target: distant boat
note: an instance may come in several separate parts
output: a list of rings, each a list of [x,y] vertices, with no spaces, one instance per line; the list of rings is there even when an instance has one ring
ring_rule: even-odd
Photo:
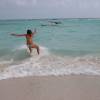
[[[59,21],[47,21],[49,22],[45,24],[41,24],[41,26],[56,26],[62,23]]]
[[[61,24],[61,22],[59,21],[48,21],[51,23],[57,24]]]

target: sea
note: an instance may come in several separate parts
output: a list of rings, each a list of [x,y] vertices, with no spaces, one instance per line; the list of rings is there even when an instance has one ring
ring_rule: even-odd
[[[31,76],[48,76],[52,75],[52,76],[73,75],[100,75],[100,19],[84,18],[69,18],[65,19],[27,19],[7,20],[0,20],[0,80],[4,79]],[[37,32],[34,36],[33,39],[34,43],[36,43],[40,48],[40,55],[37,54],[36,49],[33,49],[32,55],[29,54],[29,51],[26,44],[26,40],[25,37],[19,37],[10,35],[13,33],[20,34],[25,34],[27,33],[27,29],[31,29],[33,32],[36,27]]]

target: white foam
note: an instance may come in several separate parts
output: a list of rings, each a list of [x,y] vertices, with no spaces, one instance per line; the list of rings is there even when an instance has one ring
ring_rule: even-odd
[[[11,59],[7,61],[0,61],[0,64],[9,64],[13,62],[13,59]]]
[[[21,64],[17,65],[13,65],[8,68],[5,69],[4,72],[0,73],[0,79],[3,79],[17,77],[34,76],[41,76],[56,75],[54,76],[63,75],[69,75],[73,74],[78,75],[82,74],[85,75],[100,75],[100,63],[99,59],[95,58],[97,59],[91,57],[85,58],[86,57],[78,58],[80,57],[76,58],[72,58],[66,57],[64,58],[52,55],[49,54],[49,55],[34,56],[22,62]]]
[[[37,50],[36,49],[32,49],[32,54],[30,54],[34,56],[40,56],[49,55],[49,51],[48,48],[41,46],[39,46],[40,52],[40,54],[38,55]],[[30,51],[28,50],[27,50],[28,52]]]
[[[39,45],[40,51],[40,55],[48,55],[49,53],[49,52],[48,48],[47,48],[43,46]],[[29,54],[29,51],[26,45],[21,45],[21,46],[14,48],[13,51],[26,49]],[[36,49],[33,48],[32,51],[32,55],[36,55],[37,53]]]
[[[21,45],[13,49],[13,51],[26,49],[28,47],[25,45]]]

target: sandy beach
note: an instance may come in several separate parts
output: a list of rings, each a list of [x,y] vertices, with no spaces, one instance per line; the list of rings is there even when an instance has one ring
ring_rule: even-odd
[[[47,76],[29,77],[13,79],[1,80],[0,83],[0,100],[100,100],[100,77],[98,76],[84,76],[81,75],[77,76],[57,76],[59,77],[53,76]]]

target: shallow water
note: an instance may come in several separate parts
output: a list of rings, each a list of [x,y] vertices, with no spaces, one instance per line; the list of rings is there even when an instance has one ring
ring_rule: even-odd
[[[99,45],[100,41],[99,36],[100,38],[100,27],[99,29],[100,23],[100,19],[56,19],[54,20],[49,19],[41,20],[43,19],[39,20],[1,20],[0,23],[0,67],[1,71],[0,75],[0,79],[15,77],[18,77],[32,75],[63,75],[74,74],[95,75],[100,75],[100,47]],[[16,34],[26,33],[26,29],[30,29],[34,30],[34,28],[37,28],[37,33],[34,38],[34,40],[40,47],[40,55],[38,56],[34,50],[32,56],[30,56],[28,52],[27,47],[25,44],[25,38],[19,37],[14,37],[9,34],[12,33],[18,33]],[[62,22],[59,24],[52,24],[51,21],[54,22]]]

